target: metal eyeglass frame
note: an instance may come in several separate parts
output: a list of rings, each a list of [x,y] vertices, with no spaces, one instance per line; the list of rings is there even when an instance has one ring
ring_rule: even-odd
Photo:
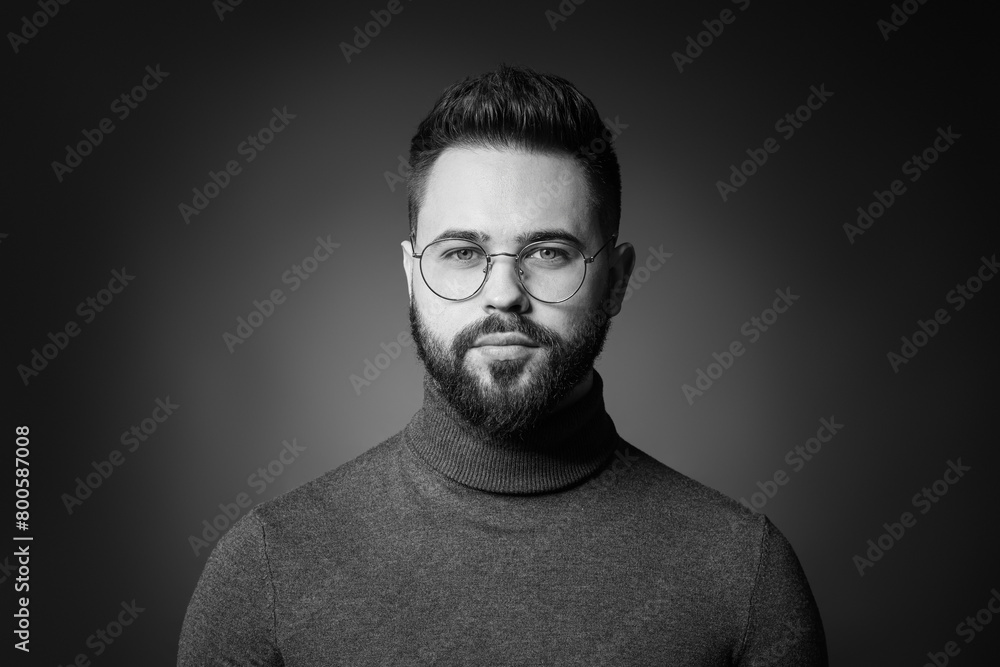
[[[614,242],[618,235],[613,234],[594,255],[588,258],[580,248],[575,248],[584,259],[584,272],[579,285],[573,293],[563,299],[556,301],[548,301],[540,299],[531,293],[523,281],[523,271],[520,267],[519,262],[527,249],[552,242],[545,240],[538,241],[525,245],[517,254],[507,253],[497,253],[489,254],[479,243],[463,238],[449,237],[438,239],[427,245],[421,253],[412,252],[412,257],[419,260],[421,276],[429,290],[437,296],[450,301],[464,301],[475,297],[483,288],[490,277],[493,264],[492,258],[498,256],[506,256],[514,258],[520,285],[529,296],[539,302],[553,304],[565,302],[577,294],[585,282],[587,273],[587,267],[609,244]],[[449,241],[460,241],[474,245],[482,251],[487,260],[487,266],[483,270],[485,275],[481,284],[472,294],[467,297],[457,299],[446,297],[438,293],[431,287],[423,273],[422,258],[428,247],[438,242]],[[415,237],[411,235],[411,249],[415,244]]]

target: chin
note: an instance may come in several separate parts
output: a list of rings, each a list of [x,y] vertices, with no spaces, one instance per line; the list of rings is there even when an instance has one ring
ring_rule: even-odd
[[[492,389],[499,388],[509,388],[515,385],[524,387],[530,382],[533,372],[537,370],[539,364],[544,362],[537,359],[523,358],[519,359],[502,359],[484,360],[480,363],[466,364],[466,369],[485,386]]]

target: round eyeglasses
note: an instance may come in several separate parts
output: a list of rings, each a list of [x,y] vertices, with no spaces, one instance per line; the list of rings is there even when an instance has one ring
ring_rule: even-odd
[[[573,297],[584,284],[587,266],[617,237],[616,233],[610,237],[593,256],[588,257],[576,246],[557,240],[538,241],[527,245],[517,253],[487,253],[481,245],[470,240],[457,238],[442,238],[427,245],[421,253],[412,253],[413,257],[420,260],[420,272],[428,288],[436,295],[447,300],[460,301],[472,298],[482,289],[489,277],[493,264],[492,257],[503,256],[513,257],[519,282],[530,296],[543,303],[560,303]]]

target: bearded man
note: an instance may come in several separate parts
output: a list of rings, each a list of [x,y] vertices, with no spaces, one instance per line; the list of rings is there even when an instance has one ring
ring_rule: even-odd
[[[517,67],[502,68],[448,88],[412,138],[408,184],[410,235],[401,243],[412,334],[425,374],[423,406],[401,432],[337,469],[254,509],[218,541],[184,618],[178,665],[787,665],[827,665],[824,633],[815,601],[791,545],[767,519],[648,456],[620,438],[603,402],[604,382],[593,366],[622,302],[636,256],[630,243],[616,244],[621,206],[620,170],[608,129],[592,103],[567,80]]]

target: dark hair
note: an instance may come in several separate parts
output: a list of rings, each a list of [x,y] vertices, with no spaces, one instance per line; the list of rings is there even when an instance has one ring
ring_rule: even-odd
[[[407,183],[410,234],[415,239],[418,214],[425,192],[427,178],[434,163],[444,150],[451,147],[511,148],[570,156],[582,167],[588,180],[592,206],[596,209],[602,235],[605,239],[618,232],[621,204],[621,181],[619,164],[611,142],[613,135],[604,125],[594,104],[568,81],[558,76],[538,73],[525,67],[501,65],[497,70],[454,84],[445,90],[428,115],[420,124],[411,142],[410,155],[410,171]]]

